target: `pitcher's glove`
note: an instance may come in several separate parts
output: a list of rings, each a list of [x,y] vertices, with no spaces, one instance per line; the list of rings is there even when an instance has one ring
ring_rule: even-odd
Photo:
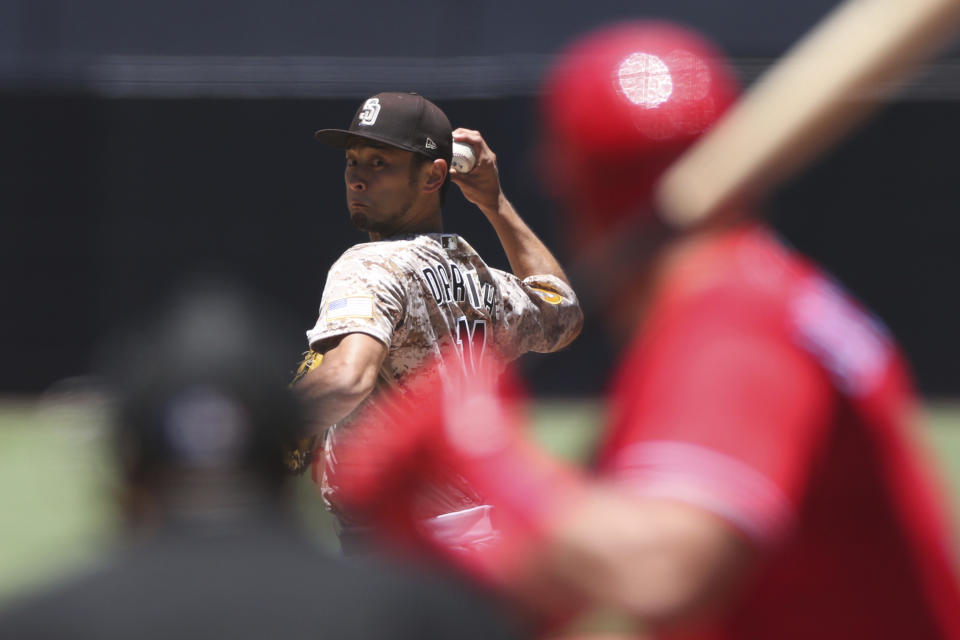
[[[324,358],[322,354],[311,349],[303,353],[303,357],[296,370],[290,383],[291,388],[308,373],[319,366]]]
[[[313,459],[317,446],[317,435],[311,434],[300,439],[291,445],[285,447],[283,454],[283,462],[288,472],[292,475],[302,475],[311,467]]]
[[[283,453],[283,464],[291,475],[303,475],[311,466],[317,445],[317,437],[314,433],[301,438],[285,447]],[[319,366],[323,359],[323,355],[311,349],[305,352],[301,361],[290,383],[291,388],[309,372]]]

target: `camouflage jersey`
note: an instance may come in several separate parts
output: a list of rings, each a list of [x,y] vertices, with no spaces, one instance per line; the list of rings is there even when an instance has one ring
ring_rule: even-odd
[[[328,505],[343,521],[346,517],[336,508],[336,487],[329,480],[336,466],[337,431],[347,429],[359,414],[377,411],[377,401],[385,389],[398,388],[404,392],[404,382],[425,363],[439,363],[441,354],[455,347],[468,371],[476,360],[489,353],[506,363],[529,351],[545,353],[562,348],[576,336],[582,326],[582,314],[574,291],[563,281],[552,275],[533,275],[522,280],[511,274],[488,266],[464,238],[451,234],[438,233],[395,237],[388,240],[359,244],[347,250],[333,265],[328,274],[316,325],[306,333],[310,347],[321,353],[332,347],[340,338],[351,333],[367,333],[387,346],[388,352],[380,371],[376,390],[349,416],[328,430],[324,452],[322,492]],[[453,480],[438,488],[436,498],[423,507],[425,517],[464,509],[477,504],[477,498],[465,484]],[[375,435],[370,434],[370,447],[377,447]]]

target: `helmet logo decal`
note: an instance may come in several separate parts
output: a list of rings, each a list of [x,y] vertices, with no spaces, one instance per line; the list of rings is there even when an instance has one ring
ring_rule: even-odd
[[[364,126],[371,126],[376,122],[381,106],[378,98],[369,98],[364,104],[360,114],[358,124]]]
[[[673,80],[669,68],[659,57],[645,53],[636,52],[630,55],[621,62],[617,69],[617,80],[624,95],[629,101],[642,107],[650,109],[655,108],[670,98],[674,88]]]

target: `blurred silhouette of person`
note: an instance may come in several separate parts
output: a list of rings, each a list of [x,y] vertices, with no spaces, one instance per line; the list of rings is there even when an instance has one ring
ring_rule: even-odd
[[[125,545],[96,570],[71,578],[8,606],[0,615],[0,638],[125,638],[509,638],[514,631],[486,596],[438,571],[370,558],[351,562],[327,555],[298,525],[282,448],[303,433],[300,403],[287,386],[289,354],[276,339],[277,321],[264,304],[234,285],[207,278],[188,287],[147,326],[134,329],[107,348],[100,367],[115,404],[114,451],[122,480],[122,506],[127,525]]]
[[[626,347],[610,393],[609,420],[592,479],[550,461],[516,433],[509,392],[467,383],[461,397],[431,397],[380,430],[390,437],[421,431],[395,443],[382,437],[380,446],[415,459],[401,470],[428,477],[439,468],[451,469],[469,481],[492,507],[503,540],[471,555],[447,548],[408,524],[411,533],[543,615],[562,617],[580,602],[619,609],[658,637],[706,640],[960,638],[960,594],[947,504],[916,429],[918,403],[904,356],[890,333],[816,264],[796,252],[757,217],[732,215],[684,235],[665,228],[657,219],[650,196],[662,172],[719,117],[737,96],[736,77],[721,53],[702,35],[681,25],[640,21],[606,27],[580,37],[558,57],[542,93],[546,175],[567,213],[588,286],[577,287],[598,302],[604,319]],[[416,503],[417,481],[389,476],[389,502],[369,487],[380,481],[361,464],[351,464],[358,477],[340,479],[345,496],[386,514],[402,531],[401,502]]]

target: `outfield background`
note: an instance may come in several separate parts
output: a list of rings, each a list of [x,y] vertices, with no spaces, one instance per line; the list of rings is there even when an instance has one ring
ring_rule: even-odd
[[[84,568],[109,552],[120,525],[113,498],[116,487],[104,424],[103,405],[95,397],[72,392],[35,399],[6,399],[0,406],[0,605]],[[576,463],[583,463],[591,453],[602,412],[600,403],[589,400],[551,400],[531,404],[530,417],[533,435],[554,453]],[[944,475],[956,516],[960,516],[960,405],[938,402],[926,405],[922,433]],[[330,523],[311,482],[305,478],[296,480],[298,505],[305,524],[315,536],[319,545],[336,548]],[[960,553],[960,517],[955,517],[957,524],[957,546]]]

